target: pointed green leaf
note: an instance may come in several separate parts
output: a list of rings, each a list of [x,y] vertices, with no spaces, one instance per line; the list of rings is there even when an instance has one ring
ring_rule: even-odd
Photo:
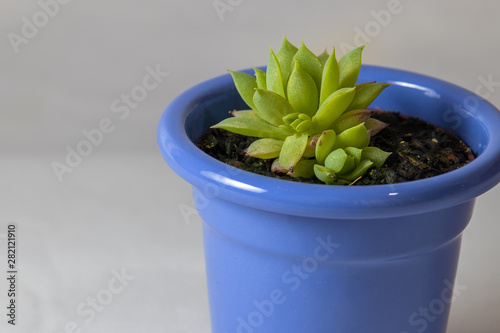
[[[286,138],[282,147],[279,158],[279,162],[283,168],[292,171],[293,168],[298,162],[302,157],[307,145],[308,139],[308,135],[301,133],[299,134],[291,135]]]
[[[213,128],[220,128],[235,133],[247,136],[266,138],[273,138],[283,140],[289,135],[285,131],[263,120],[257,120],[248,118],[240,117],[233,117],[231,118],[227,118],[212,127]]]
[[[292,61],[298,49],[292,44],[283,36],[283,40],[279,50],[276,54],[278,60],[281,68],[282,77],[284,84],[285,88],[286,88],[289,77],[292,71]]]
[[[314,176],[314,165],[316,164],[316,160],[314,159],[302,159],[297,163],[293,169],[293,171],[290,171],[286,174],[292,177],[311,178]]]
[[[325,159],[329,155],[333,148],[337,137],[335,131],[331,130],[325,130],[319,137],[316,144],[315,153],[316,158],[319,164],[324,164]]]
[[[336,177],[334,173],[323,165],[315,164],[314,167],[314,173],[319,180],[327,184],[334,184],[336,180]]]
[[[360,110],[354,110],[347,112],[343,113],[338,119],[334,121],[330,127],[338,133],[340,133],[347,129],[358,125],[366,121],[373,114],[373,110],[362,109]]]
[[[379,95],[384,89],[392,84],[386,83],[379,83],[373,82],[371,83],[365,83],[356,85],[356,93],[352,101],[347,110],[364,109],[368,108],[368,107]]]
[[[276,126],[284,125],[283,117],[291,113],[294,113],[294,109],[287,100],[280,95],[274,92],[257,88],[253,100],[256,107],[256,111],[261,118]]]
[[[310,137],[308,138],[308,142],[306,146],[306,148],[303,155],[304,158],[310,158],[315,157],[315,152],[317,141],[319,138],[319,136],[313,136],[315,137]]]
[[[295,120],[297,120],[300,113],[296,112],[294,112],[286,115],[282,118],[284,123],[287,125],[291,125]]]
[[[334,92],[339,88],[339,69],[335,53],[335,49],[333,49],[332,54],[328,58],[324,66],[322,75],[322,79],[320,97],[320,105]]]
[[[339,87],[343,88],[348,87],[354,87],[358,78],[361,66],[362,51],[365,45],[363,45],[350,51],[343,56],[338,63],[339,67],[340,80],[339,81]]]
[[[312,122],[309,118],[309,120],[305,120],[301,121],[301,123],[296,126],[295,129],[298,132],[308,132],[312,127]]]
[[[293,113],[286,115],[288,116],[283,117],[283,122],[292,129],[296,132],[307,132],[311,129],[312,125],[312,121],[310,117],[303,113],[299,113],[295,112]]]
[[[342,149],[336,149],[329,154],[325,160],[325,167],[337,174],[342,173],[348,172],[354,168],[356,164],[355,162],[355,158],[349,155]]]
[[[283,81],[282,74],[279,62],[271,47],[269,58],[266,75],[266,86],[267,90],[269,90],[278,94],[285,98],[285,94],[284,85]]]
[[[366,120],[365,125],[371,137],[375,135],[385,128],[388,127],[388,124],[381,121],[373,118],[370,118]]]
[[[265,138],[254,141],[246,150],[246,155],[254,157],[264,159],[269,159],[278,157],[279,155],[284,141],[270,138]]]
[[[296,133],[296,131],[294,129],[287,125],[279,125],[279,128],[283,130],[283,131],[287,133],[287,135],[292,135]]]
[[[284,168],[283,168],[279,162],[279,158],[276,158],[273,162],[271,166],[271,171],[275,173],[286,173],[289,171]]]
[[[353,157],[355,161],[355,165],[357,165],[361,162],[362,158],[362,149],[357,148],[353,147],[346,147],[344,150],[348,155]]]
[[[235,110],[231,112],[232,117],[249,118],[256,120],[261,120],[260,116],[258,114],[255,110]]]
[[[346,180],[353,181],[362,176],[373,166],[373,162],[369,160],[363,160],[354,170],[348,173],[344,174],[338,174],[338,177]]]
[[[288,100],[296,112],[306,114],[313,117],[318,108],[318,91],[315,82],[307,72],[302,69],[300,65],[296,62],[287,85],[287,92]]]
[[[266,72],[260,69],[256,68],[254,68],[254,69],[256,80],[257,87],[261,89],[267,89],[266,78]]]
[[[366,159],[372,161],[377,168],[379,168],[384,164],[386,160],[391,154],[392,153],[386,152],[376,147],[366,147],[362,149],[362,160]]]
[[[369,135],[367,130],[363,123],[354,127],[348,129],[339,134],[335,143],[335,148],[340,148],[355,147],[361,149],[365,147],[369,144]]]
[[[237,72],[229,70],[234,82],[236,88],[239,93],[244,101],[251,109],[255,109],[255,106],[253,102],[253,97],[255,90],[257,87],[256,78],[249,74],[241,72]]]
[[[322,103],[313,119],[313,127],[317,132],[322,131],[328,129],[335,120],[342,115],[346,108],[351,102],[354,96],[355,92],[355,88],[344,88],[338,90],[333,93]]]
[[[316,84],[318,91],[321,86],[322,66],[320,62],[316,56],[307,48],[303,42],[302,43],[294,57],[294,60],[299,63],[299,64],[313,79]]]
[[[327,157],[324,162],[325,167],[326,167],[330,170],[335,173],[337,173],[342,170],[346,161],[348,156],[346,152],[342,149],[339,148],[331,152],[330,153]]]
[[[321,53],[321,54],[317,56],[318,59],[323,67],[325,66],[325,64],[327,61],[329,57],[329,55],[326,49]]]

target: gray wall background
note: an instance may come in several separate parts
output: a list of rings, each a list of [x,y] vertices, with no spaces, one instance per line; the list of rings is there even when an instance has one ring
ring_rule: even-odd
[[[0,233],[0,270],[4,271],[5,234],[9,223],[17,224],[19,232],[20,271],[19,292],[19,324],[15,329],[5,323],[3,310],[0,314],[0,330],[27,332],[63,332],[69,326],[85,332],[209,332],[199,216],[182,216],[180,208],[192,207],[190,188],[171,171],[161,158],[156,143],[156,125],[165,107],[175,96],[196,83],[224,73],[228,68],[236,70],[266,64],[269,46],[278,48],[284,35],[297,46],[303,40],[315,54],[335,45],[340,57],[343,47],[369,42],[364,53],[364,63],[398,68],[430,75],[478,92],[495,105],[500,106],[500,19],[500,2],[455,0],[296,1],[230,0],[170,0],[116,1],[47,0],[33,1],[3,0],[0,11]],[[449,331],[453,333],[498,333],[500,306],[498,251],[500,189],[495,189],[479,198],[474,217],[464,236],[463,249],[457,282],[467,287],[456,299],[453,305]],[[87,133],[100,126],[108,129],[81,161],[76,161],[71,171],[58,176],[53,167],[55,162],[63,163],[69,149],[76,149]],[[116,272],[124,269],[133,279],[92,317],[77,310],[88,309],[87,299],[106,294],[106,288]],[[159,72],[156,82],[147,78],[151,71]],[[5,294],[6,282],[0,279],[0,294]]]
[[[15,52],[7,34],[12,33],[22,37],[23,17],[44,24],[43,16],[35,15],[42,9],[36,1],[4,0],[0,14],[1,79],[2,97],[0,101],[2,119],[0,130],[2,149],[11,152],[48,152],[54,159],[63,157],[65,146],[74,144],[82,139],[81,130],[95,128],[102,117],[109,117],[117,124],[116,129],[94,153],[100,154],[122,150],[156,150],[154,128],[163,109],[176,95],[197,82],[225,73],[227,69],[240,69],[267,63],[268,50],[271,45],[277,49],[284,34],[295,45],[303,40],[316,54],[335,45],[341,54],[341,45],[369,42],[364,53],[364,62],[419,72],[450,81],[472,90],[490,76],[497,82],[493,92],[483,90],[494,104],[500,104],[500,80],[498,35],[500,24],[497,16],[500,6],[496,1],[407,0],[391,1],[276,1],[220,0],[232,9],[217,14],[213,0],[197,1],[74,1],[59,5],[58,12],[25,43],[18,42]],[[130,112],[125,121],[119,121],[111,109],[113,101],[142,83],[148,66],[170,73],[168,77]],[[390,10],[398,13],[377,20],[375,13]]]

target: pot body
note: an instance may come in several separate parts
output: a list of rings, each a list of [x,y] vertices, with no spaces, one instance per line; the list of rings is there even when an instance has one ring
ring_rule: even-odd
[[[202,152],[194,144],[209,127],[227,117],[230,110],[248,108],[239,96],[229,74],[202,83],[188,90],[172,101],[163,114],[158,129],[158,142],[163,156],[171,168],[193,186],[195,204],[202,218],[212,327],[214,333],[288,332],[293,333],[405,333],[422,332],[445,333],[451,300],[460,293],[460,289],[453,290],[462,233],[470,219],[476,197],[500,182],[500,114],[496,108],[475,94],[443,81],[404,71],[372,66],[362,66],[358,82],[388,82],[394,84],[380,95],[372,106],[421,118],[456,134],[472,148],[478,158],[461,168],[437,177],[400,184],[368,186],[334,186],[298,183],[256,175],[225,165]]]
[[[329,218],[306,218],[253,209],[212,197],[209,204],[198,208],[204,221],[203,230],[212,326],[212,332],[236,332],[345,333],[422,332],[445,333],[451,301],[454,297],[453,290],[462,233],[472,214],[474,200],[446,209],[403,217],[352,220]]]

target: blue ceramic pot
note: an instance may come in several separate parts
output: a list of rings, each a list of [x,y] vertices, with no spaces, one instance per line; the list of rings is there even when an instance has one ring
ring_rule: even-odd
[[[358,82],[374,81],[394,83],[376,101],[376,106],[410,116],[416,116],[455,133],[467,143],[479,157],[460,169],[436,177],[401,184],[351,187],[305,184],[269,178],[230,167],[210,157],[198,149],[194,143],[212,125],[227,117],[229,110],[248,108],[239,96],[229,75],[224,75],[197,85],[177,97],[166,109],[159,123],[158,140],[161,152],[171,168],[193,186],[195,203],[202,218],[212,329],[214,333],[247,333],[258,332],[281,333],[382,333],[445,332],[451,302],[460,290],[453,291],[462,232],[469,222],[476,197],[500,182],[500,111],[475,94],[443,81],[404,71],[363,65]]]

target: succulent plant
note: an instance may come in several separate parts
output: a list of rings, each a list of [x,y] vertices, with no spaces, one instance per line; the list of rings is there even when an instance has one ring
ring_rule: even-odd
[[[331,54],[324,52],[317,57],[302,43],[298,49],[284,37],[283,42],[277,53],[271,48],[266,72],[255,67],[255,75],[240,72],[230,71],[236,88],[244,101],[251,108],[247,110],[232,111],[232,116],[211,127],[223,129],[242,135],[261,138],[252,143],[246,150],[247,155],[263,159],[275,159],[272,166],[273,172],[283,172],[293,177],[316,178],[328,184],[348,184],[364,174],[372,167],[381,167],[389,154],[375,147],[369,147],[370,136],[374,135],[388,125],[370,117],[374,111],[367,108],[389,84],[373,82],[356,84],[361,66],[361,57],[364,46],[359,47],[347,53],[337,62],[334,48]]]

